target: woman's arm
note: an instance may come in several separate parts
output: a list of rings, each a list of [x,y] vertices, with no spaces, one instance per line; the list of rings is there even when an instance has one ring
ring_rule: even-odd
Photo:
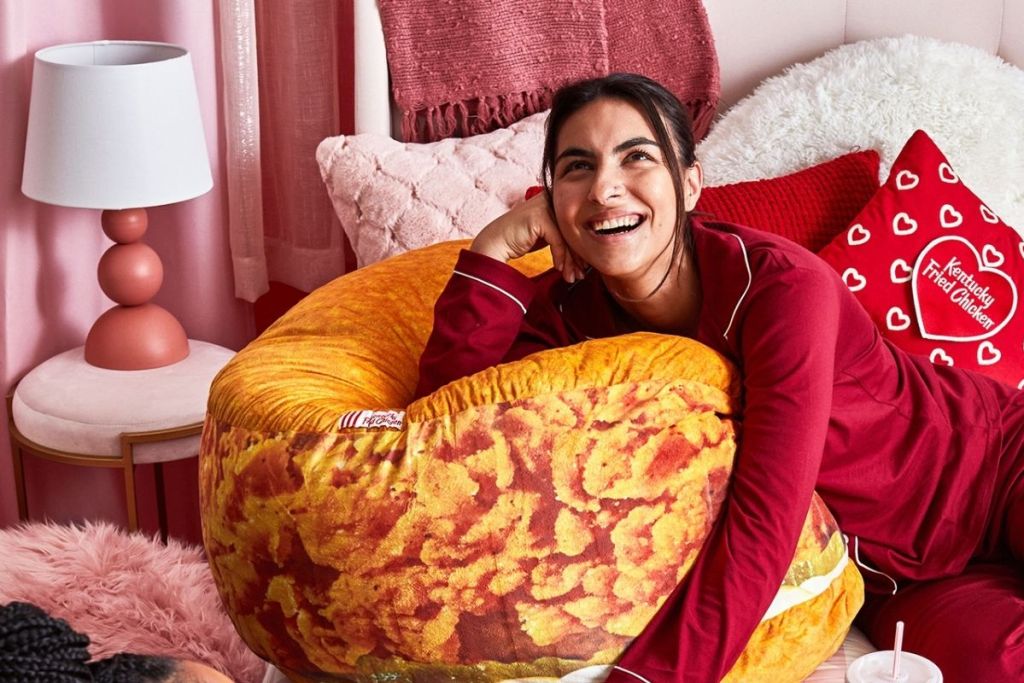
[[[619,666],[654,683],[719,681],[732,667],[774,597],[791,562],[814,489],[824,447],[832,401],[835,352],[838,334],[840,283],[823,271],[793,267],[764,287],[753,286],[736,330],[744,381],[744,417],[729,495],[713,530],[691,570],[622,657]],[[609,683],[636,683],[636,676],[613,670]]]
[[[536,290],[536,284],[506,263],[545,244],[550,245],[554,264],[568,282],[583,277],[583,269],[577,264],[554,223],[544,195],[536,195],[491,222],[475,238],[469,250],[461,253],[452,276],[435,305],[433,329],[419,362],[420,375],[415,397],[421,397],[454,380],[541,349],[557,345],[553,339],[545,339],[543,334],[526,334],[517,342],[525,316]]]
[[[435,305],[433,329],[419,363],[420,374],[416,392],[417,398],[428,394],[447,383],[490,367],[503,361],[515,341],[536,288],[535,283],[511,266],[475,252],[462,250],[452,276]]]

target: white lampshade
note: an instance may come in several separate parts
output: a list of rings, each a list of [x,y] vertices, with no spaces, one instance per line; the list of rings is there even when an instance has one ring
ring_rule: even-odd
[[[213,186],[191,60],[185,48],[163,43],[128,41],[100,41],[56,46],[40,50],[35,55],[22,191],[29,198],[54,205],[100,209],[121,209],[165,205],[200,196]]]

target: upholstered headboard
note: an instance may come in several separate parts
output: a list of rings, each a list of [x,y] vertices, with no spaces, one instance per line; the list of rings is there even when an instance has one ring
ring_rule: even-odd
[[[1008,62],[1024,67],[1024,0],[831,0],[780,0],[769,2],[758,0],[704,0],[715,38],[721,72],[722,94],[720,112],[747,94],[763,79],[779,72],[790,64],[808,61],[835,47],[865,39],[913,34],[973,45],[998,55]]]
[[[976,46],[1024,69],[1024,0],[815,0],[704,0],[719,56],[722,92],[719,110],[723,111],[749,93],[760,81],[792,64],[806,62],[835,47],[864,39],[915,34]],[[387,80],[387,66],[382,30],[375,0],[355,0],[356,104],[356,131],[390,134],[390,110]]]

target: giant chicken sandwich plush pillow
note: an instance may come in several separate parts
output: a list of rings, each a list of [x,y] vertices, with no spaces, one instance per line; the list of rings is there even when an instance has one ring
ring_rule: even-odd
[[[310,295],[234,358],[213,383],[202,445],[200,473],[205,544],[222,599],[248,646],[298,680],[495,681],[527,677],[559,677],[586,666],[612,663],[691,567],[726,496],[737,439],[738,374],[723,358],[692,340],[642,333],[549,350],[463,378],[411,404],[420,353],[431,328],[433,304],[449,276],[461,243],[448,243],[414,251],[346,275]],[[862,601],[862,584],[833,518],[815,497],[786,580],[727,680],[743,682],[801,680],[838,647]],[[529,274],[551,266],[545,252],[517,264]]]
[[[907,351],[927,356],[932,362],[978,371],[1024,389],[1024,315],[1021,311],[1021,288],[1024,284],[1024,238],[1009,227],[966,186],[946,157],[923,130],[914,133],[893,164],[888,181],[856,217],[850,227],[819,253],[837,270],[874,319],[882,334]]]

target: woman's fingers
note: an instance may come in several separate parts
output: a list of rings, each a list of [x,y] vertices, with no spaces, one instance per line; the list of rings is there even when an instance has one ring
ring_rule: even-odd
[[[575,280],[582,280],[585,276],[587,265],[573,250],[566,248],[571,257],[574,267]]]
[[[535,216],[535,220],[540,232],[538,241],[547,244],[551,250],[553,264],[567,282],[574,282],[583,278],[585,273],[586,265],[568,245],[557,225],[553,212],[544,195],[539,195],[531,198],[529,202],[534,203],[534,208],[539,212]]]
[[[549,223],[544,238],[550,246],[553,264],[555,268],[561,272],[563,278],[568,282],[573,282],[578,279],[575,260],[572,253],[558,229],[553,223]]]
[[[494,220],[483,228],[474,239],[470,249],[504,262],[517,258],[531,251],[543,234],[542,226],[536,224],[536,209],[530,206],[533,199],[514,207]]]
[[[539,194],[514,207],[487,225],[478,235],[472,244],[471,249],[505,262],[549,245],[551,251],[553,264],[567,282],[574,282],[583,278],[586,266],[568,246],[558,228],[552,211],[545,195]]]
[[[554,268],[560,272],[563,278],[570,282],[572,281],[565,269],[566,259],[566,254],[564,248],[551,244],[551,250],[552,260]]]
[[[566,241],[554,222],[549,218],[545,225],[544,239],[551,248],[552,258],[554,267],[559,270],[566,281],[571,283],[583,279],[586,265],[571,248]]]

